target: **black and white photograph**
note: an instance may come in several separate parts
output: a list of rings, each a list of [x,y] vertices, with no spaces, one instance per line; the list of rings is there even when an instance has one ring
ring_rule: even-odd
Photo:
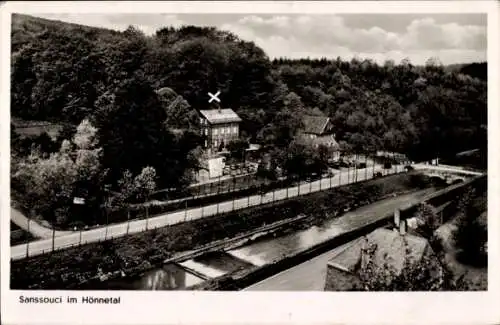
[[[88,293],[88,300],[111,299],[90,292],[150,291],[373,292],[488,291],[488,161],[488,13],[471,12],[353,12],[267,12],[115,12],[12,12],[10,18],[10,129],[10,158],[3,151],[2,160],[10,165],[10,228],[1,230],[11,243],[1,254],[9,256],[8,288],[38,293],[65,290]],[[21,303],[34,304],[39,297],[25,295]]]

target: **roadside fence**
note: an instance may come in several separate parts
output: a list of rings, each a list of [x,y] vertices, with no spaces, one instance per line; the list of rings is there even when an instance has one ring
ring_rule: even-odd
[[[81,229],[68,234],[45,239],[12,246],[11,251],[14,259],[26,258],[30,256],[48,253],[53,253],[58,250],[84,245],[88,243],[106,241],[144,231],[171,226],[186,222],[256,206],[278,202],[290,198],[336,187],[366,181],[378,177],[387,176],[405,172],[405,164],[392,164],[390,168],[384,168],[374,162],[372,166],[366,166],[362,168],[347,168],[327,177],[314,180],[304,180],[293,183],[284,180],[252,188],[249,195],[243,197],[227,196],[228,200],[212,203],[205,201],[198,202],[186,200],[177,205],[178,209],[170,211],[163,204],[149,204],[109,213],[106,220],[101,227],[87,230]],[[126,215],[125,221],[121,221],[124,213]],[[120,221],[114,224],[113,221]]]

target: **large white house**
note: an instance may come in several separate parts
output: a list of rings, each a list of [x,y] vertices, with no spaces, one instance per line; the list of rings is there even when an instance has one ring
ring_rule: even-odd
[[[239,124],[242,120],[232,109],[224,108],[226,109],[218,108],[219,109],[201,110],[199,111],[200,119],[200,130],[201,134],[204,139],[204,146],[214,152],[221,151],[230,142],[237,139],[239,136]]]

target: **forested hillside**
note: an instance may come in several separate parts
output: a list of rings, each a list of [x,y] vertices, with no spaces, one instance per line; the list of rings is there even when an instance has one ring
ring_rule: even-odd
[[[146,166],[154,167],[158,187],[169,187],[186,182],[186,170],[197,166],[198,140],[195,132],[172,132],[180,130],[194,130],[197,109],[207,109],[207,92],[221,91],[222,106],[234,109],[243,119],[242,132],[250,141],[286,149],[301,123],[302,114],[325,114],[333,119],[338,140],[345,149],[359,151],[386,149],[407,153],[414,161],[486,146],[487,88],[485,77],[486,63],[456,67],[450,70],[431,59],[425,67],[415,67],[408,60],[397,64],[389,61],[382,66],[369,61],[335,59],[309,60],[270,59],[263,50],[231,33],[214,29],[189,26],[178,28],[165,27],[152,36],[146,36],[140,31],[132,27],[120,32],[53,21],[22,15],[14,15],[12,33],[12,116],[27,120],[41,120],[79,125],[85,119],[79,134],[67,128],[60,137],[55,150],[66,140],[73,140],[72,150],[99,150],[98,159],[102,173],[94,176],[114,190],[118,190],[120,175],[127,171],[139,176]],[[13,151],[21,161],[27,152],[18,148],[19,140],[13,135]],[[78,144],[74,136],[95,138],[90,146]]]

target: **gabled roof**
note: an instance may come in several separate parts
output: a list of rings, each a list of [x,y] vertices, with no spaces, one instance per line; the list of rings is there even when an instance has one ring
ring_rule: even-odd
[[[204,110],[200,110],[200,114],[207,119],[210,124],[228,123],[235,122],[240,122],[243,120],[231,109],[228,108],[224,109],[218,109]]]
[[[387,263],[394,268],[396,272],[400,273],[404,266],[405,254],[411,262],[418,262],[427,253],[430,248],[428,241],[425,238],[409,234],[402,235],[397,231],[380,228],[365,236],[352,241],[350,245],[339,247],[338,251],[334,253],[328,264],[345,272],[353,272],[360,265],[361,259],[361,250],[374,243],[376,246],[374,261],[377,265],[382,266]],[[405,251],[408,246],[409,252]]]
[[[310,133],[319,135],[324,133],[327,125],[330,119],[328,117],[320,116],[316,116],[306,115],[303,119],[303,132],[306,133]]]

